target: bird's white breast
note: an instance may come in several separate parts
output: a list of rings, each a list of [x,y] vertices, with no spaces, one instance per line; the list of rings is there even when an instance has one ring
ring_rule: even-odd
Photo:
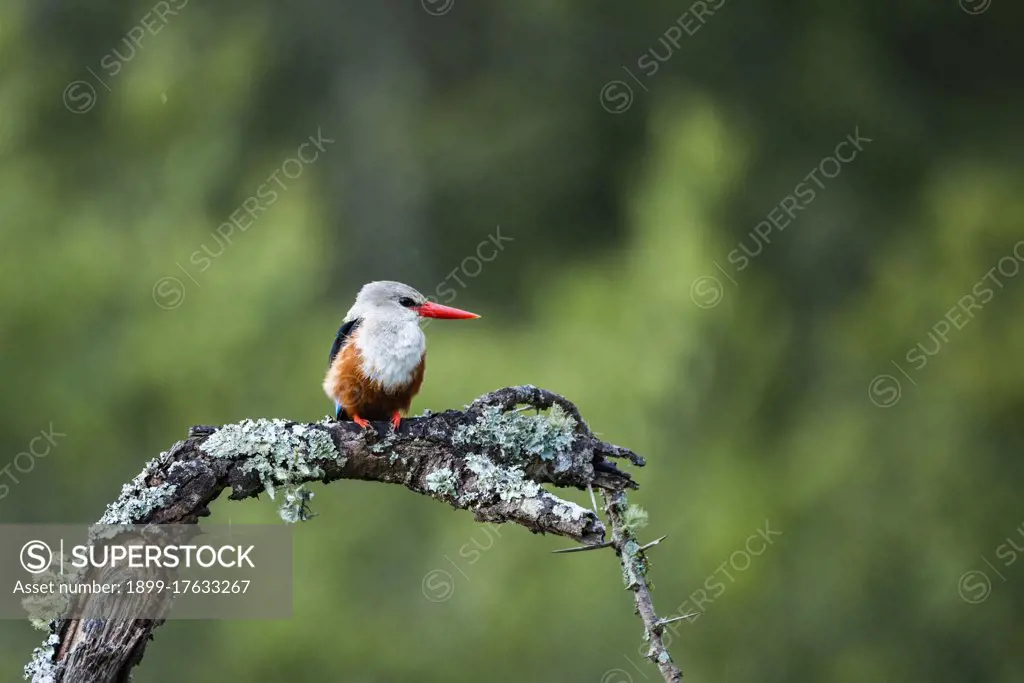
[[[424,333],[416,322],[377,321],[370,319],[364,321],[357,330],[353,341],[361,355],[363,374],[369,379],[380,384],[386,390],[397,390],[405,388],[412,380],[425,352],[426,342]]]

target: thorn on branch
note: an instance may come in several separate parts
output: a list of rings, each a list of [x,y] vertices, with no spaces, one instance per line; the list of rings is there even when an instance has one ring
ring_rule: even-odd
[[[659,544],[666,538],[667,538],[667,534],[659,538],[640,547],[638,552],[643,552]]]
[[[610,541],[589,545],[579,546],[551,551],[554,554],[561,554],[582,552],[612,547],[613,543]]]

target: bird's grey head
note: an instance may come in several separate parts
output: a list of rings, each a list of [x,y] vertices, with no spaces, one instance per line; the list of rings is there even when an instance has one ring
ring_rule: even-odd
[[[410,286],[395,281],[375,281],[364,285],[358,294],[355,303],[346,316],[346,320],[361,318],[395,322],[414,322],[419,320],[418,308],[427,302],[426,297]]]

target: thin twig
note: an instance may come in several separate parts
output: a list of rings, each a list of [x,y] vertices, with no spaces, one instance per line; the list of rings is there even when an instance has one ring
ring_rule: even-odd
[[[655,544],[640,545],[633,530],[625,525],[622,517],[627,505],[626,496],[623,491],[606,491],[602,490],[612,531],[612,543],[621,561],[626,588],[633,592],[637,613],[642,619],[645,629],[645,638],[649,644],[647,656],[658,668],[666,683],[678,683],[682,678],[682,672],[674,663],[662,639],[665,624],[671,622],[659,618],[656,613],[646,576],[648,565],[644,552],[644,547],[648,548]]]

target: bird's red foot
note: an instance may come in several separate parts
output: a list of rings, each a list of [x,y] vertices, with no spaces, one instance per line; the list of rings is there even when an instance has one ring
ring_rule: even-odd
[[[390,420],[393,427],[396,432],[399,429],[402,417],[399,411],[395,411],[392,416],[391,420]]]
[[[366,429],[371,427],[371,423],[367,420],[362,418],[357,415],[353,415],[353,421],[362,428]]]

